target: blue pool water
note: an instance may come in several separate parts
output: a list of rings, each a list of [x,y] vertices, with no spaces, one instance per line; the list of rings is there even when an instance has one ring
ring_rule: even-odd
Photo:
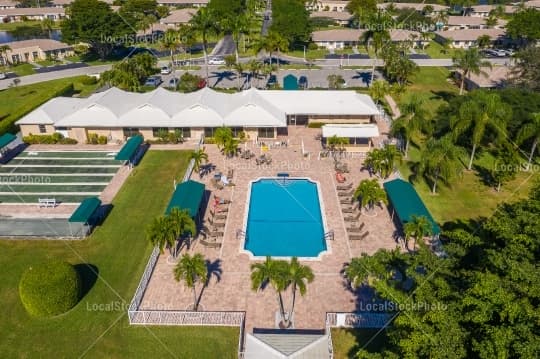
[[[308,180],[302,179],[262,179],[252,184],[247,225],[245,249],[250,251],[256,256],[279,256],[316,257],[321,252],[327,249],[324,239],[324,228],[321,215],[321,209],[316,184]]]

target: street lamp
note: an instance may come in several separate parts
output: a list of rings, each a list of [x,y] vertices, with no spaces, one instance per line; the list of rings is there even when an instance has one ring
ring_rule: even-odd
[[[304,62],[308,61],[306,59],[306,45],[303,45],[303,52]]]

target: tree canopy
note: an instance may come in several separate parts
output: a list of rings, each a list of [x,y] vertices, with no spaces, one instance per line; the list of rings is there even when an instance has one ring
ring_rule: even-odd
[[[309,42],[311,35],[311,25],[308,10],[305,8],[304,1],[298,0],[272,0],[272,24],[270,30],[278,34],[282,37],[287,40],[290,46],[297,44],[301,44]]]
[[[507,33],[514,39],[521,40],[525,43],[533,43],[540,39],[540,11],[531,8],[523,11],[520,11],[513,15],[506,27],[507,29]]]

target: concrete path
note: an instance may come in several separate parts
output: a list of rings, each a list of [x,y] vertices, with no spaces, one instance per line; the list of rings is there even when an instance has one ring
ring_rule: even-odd
[[[401,113],[399,108],[397,104],[391,95],[385,95],[385,99],[390,108],[392,112],[392,118],[395,119],[401,117]]]

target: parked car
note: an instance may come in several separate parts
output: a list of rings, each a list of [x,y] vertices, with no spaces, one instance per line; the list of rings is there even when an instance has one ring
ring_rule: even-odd
[[[174,77],[170,79],[168,83],[168,87],[172,88],[176,88],[178,86],[179,82],[180,82],[178,78]]]
[[[213,57],[208,60],[208,64],[213,65],[225,65],[226,62],[225,61],[223,57]]]
[[[172,70],[171,69],[171,68],[167,66],[163,66],[165,67],[162,67],[160,72],[162,73],[160,74],[166,75],[170,74]]]
[[[144,85],[145,86],[153,87],[157,87],[163,82],[161,76],[150,76],[146,81]]]
[[[514,56],[515,52],[513,49],[507,49],[502,51],[505,51],[506,55],[507,56],[512,57],[510,56]]]
[[[278,82],[277,81],[277,76],[275,75],[270,75],[269,80],[268,78],[267,86],[268,88],[272,87],[277,86]]]
[[[308,88],[308,80],[306,76],[300,76],[298,80],[298,84],[299,88],[305,89]]]
[[[3,79],[7,78],[7,76],[4,72],[0,72],[0,80]]]

